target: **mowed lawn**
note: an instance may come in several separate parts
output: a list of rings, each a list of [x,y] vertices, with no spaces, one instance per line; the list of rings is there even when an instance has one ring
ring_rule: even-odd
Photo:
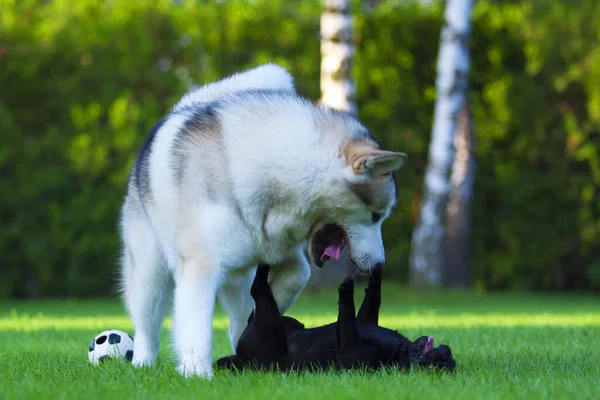
[[[161,350],[157,364],[151,368],[139,370],[124,362],[110,362],[94,368],[87,361],[87,348],[92,338],[102,330],[113,328],[133,332],[131,323],[117,300],[20,302],[0,302],[0,399],[261,399],[447,399],[600,399],[600,298],[589,296],[567,295],[481,294],[458,292],[419,292],[391,284],[384,284],[381,325],[396,329],[412,338],[425,334],[434,336],[437,344],[449,344],[459,365],[455,374],[437,374],[430,371],[414,371],[407,373],[391,370],[370,374],[358,372],[308,374],[252,373],[235,374],[219,371],[211,382],[196,379],[184,380],[175,372],[169,332],[170,318],[165,321]],[[304,293],[289,312],[310,327],[329,322],[336,318],[337,294],[334,289],[318,294]],[[220,311],[216,315],[214,357],[230,354],[227,336],[227,317]],[[361,301],[363,284],[358,283],[356,296],[357,302]]]

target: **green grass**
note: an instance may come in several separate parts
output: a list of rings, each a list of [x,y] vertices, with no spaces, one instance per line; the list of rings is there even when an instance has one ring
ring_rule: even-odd
[[[24,302],[0,302],[0,399],[175,399],[310,399],[314,398],[333,399],[508,399],[518,398],[561,399],[600,399],[600,302],[597,297],[569,295],[554,296],[511,294],[493,295],[453,292],[415,292],[388,283],[384,288],[381,323],[413,338],[425,334],[436,336],[436,343],[447,343],[453,350],[458,365],[456,374],[437,374],[427,371],[404,373],[389,371],[371,374],[357,372],[309,374],[247,373],[237,375],[219,371],[211,382],[195,379],[185,380],[176,374],[169,344],[170,318],[165,323],[161,350],[157,364],[152,368],[139,370],[118,361],[94,367],[87,362],[87,347],[92,337],[104,329],[115,328],[133,333],[132,325],[118,302],[113,300]],[[310,327],[332,321],[336,315],[336,291],[330,290],[316,295],[303,294],[289,312]],[[215,358],[230,353],[226,332],[228,319],[219,311],[215,320]],[[362,300],[362,285],[358,285],[357,301]]]

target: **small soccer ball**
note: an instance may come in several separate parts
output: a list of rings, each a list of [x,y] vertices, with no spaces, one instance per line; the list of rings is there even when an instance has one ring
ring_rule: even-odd
[[[107,330],[100,333],[91,341],[88,352],[88,359],[93,365],[97,365],[106,359],[111,358],[123,358],[130,361],[133,357],[134,342],[132,337],[125,332],[118,330]]]

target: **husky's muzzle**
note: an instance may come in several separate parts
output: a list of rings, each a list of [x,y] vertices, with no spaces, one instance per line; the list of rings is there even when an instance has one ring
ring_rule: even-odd
[[[309,241],[309,252],[312,264],[320,268],[330,259],[339,260],[342,249],[346,246],[347,238],[345,230],[340,225],[333,223],[329,223],[314,232]]]
[[[313,230],[309,240],[309,253],[312,264],[320,268],[330,259],[339,260],[342,249],[347,246],[350,259],[356,269],[362,273],[367,273],[376,268],[382,268],[385,261],[384,249],[380,230],[378,225],[364,226],[360,225],[347,228],[340,224],[336,223],[328,223]]]

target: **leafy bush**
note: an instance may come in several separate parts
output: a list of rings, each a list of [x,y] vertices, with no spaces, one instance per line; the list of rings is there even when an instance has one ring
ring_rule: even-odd
[[[119,243],[116,226],[129,168],[146,133],[192,84],[201,84],[267,61],[279,62],[293,73],[300,93],[315,100],[319,95],[319,0],[292,2],[281,0],[202,2],[81,0],[77,2],[30,0],[0,0],[0,184],[4,191],[0,201],[0,296],[83,296],[112,294]],[[474,108],[479,164],[474,209],[475,278],[478,286],[491,289],[518,288],[529,289],[600,288],[598,269],[600,250],[598,127],[600,111],[598,24],[598,4],[585,0],[574,10],[567,0],[533,4],[483,0],[476,3],[472,44],[473,68],[470,95]],[[435,66],[441,23],[441,9],[407,2],[382,2],[374,9],[356,7],[356,54],[353,72],[356,79],[360,117],[388,147],[409,153],[409,163],[397,176],[401,187],[397,214],[384,225],[389,275],[405,280],[412,227],[417,216],[435,95]]]

